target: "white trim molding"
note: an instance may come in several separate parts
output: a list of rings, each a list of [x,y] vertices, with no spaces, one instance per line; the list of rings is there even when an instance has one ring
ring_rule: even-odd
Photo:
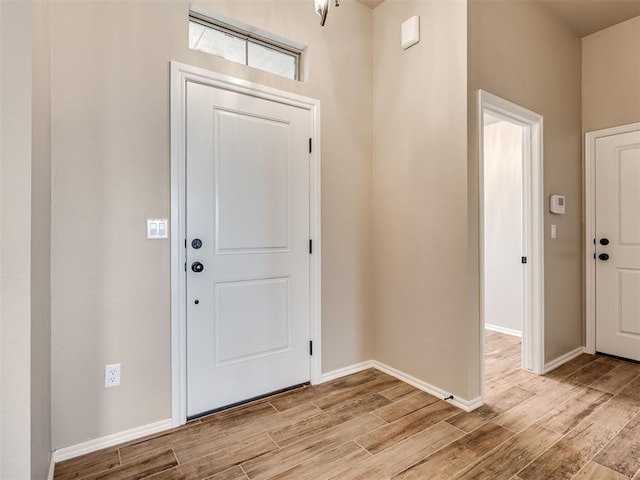
[[[54,464],[62,461],[126,442],[166,431],[172,428],[172,419],[171,418],[145,425],[78,444],[58,449],[52,453],[49,475],[49,480],[53,478]],[[430,394],[443,400],[451,396],[449,392],[375,360],[369,360],[363,362],[334,370],[320,375],[315,383],[319,384],[334,380],[365,370],[373,368],[390,375],[420,390]],[[446,401],[465,411],[470,412],[481,406],[483,402],[481,396],[471,400],[455,397]]]
[[[171,61],[171,229],[171,322],[172,426],[178,426],[187,422],[186,397],[186,278],[184,270],[186,255],[184,244],[186,236],[186,194],[185,189],[186,169],[185,147],[186,143],[186,83],[192,82],[300,108],[310,111],[310,129],[313,145],[310,159],[310,237],[313,241],[313,253],[310,257],[310,336],[314,346],[310,364],[310,380],[312,384],[321,382],[321,254],[322,250],[321,231],[321,174],[320,101],[203,69]]]
[[[548,373],[562,365],[572,360],[580,355],[585,352],[585,347],[579,347],[545,364],[544,373]]]
[[[522,339],[522,368],[538,375],[544,373],[544,244],[543,135],[543,116],[483,90],[478,90],[478,114],[479,200],[479,258],[480,310],[481,332],[484,331],[486,321],[484,313],[484,182],[484,114],[488,113],[519,125],[524,128],[523,149],[523,191],[524,195],[523,248],[523,256],[527,257],[527,264],[523,274],[524,300]],[[485,396],[484,336],[480,335],[481,397],[483,403]]]
[[[483,399],[479,396],[471,400],[468,400],[453,396],[453,398],[447,399],[453,395],[438,387],[416,378],[406,373],[375,360],[371,362],[373,367],[421,390],[434,396],[446,401],[459,408],[467,412],[474,410],[483,404]]]
[[[346,376],[360,372],[367,369],[374,368],[374,360],[370,360],[364,362],[341,368],[322,374],[318,383],[323,383],[337,379]]]
[[[450,393],[426,382],[376,360],[370,360],[331,371],[323,374],[321,383],[330,381],[365,370],[373,368],[392,376],[418,389],[438,398],[443,399],[450,397]],[[455,397],[446,401],[465,411],[469,412],[483,405],[481,397],[470,400],[459,398]]]
[[[504,327],[496,325],[485,323],[484,329],[512,336],[518,337],[522,338],[522,332],[517,330],[511,329]]]
[[[586,343],[585,352],[592,354],[596,353],[596,315],[595,304],[596,300],[595,263],[593,256],[595,252],[593,241],[596,237],[596,190],[595,186],[596,180],[596,141],[600,138],[637,131],[640,131],[640,122],[585,133],[585,139],[585,266],[585,293]]]
[[[171,428],[171,419],[166,419],[160,421],[105,436],[78,444],[62,448],[54,451],[52,457],[54,462],[57,463],[62,461],[126,442],[134,440],[150,435],[162,432]]]
[[[55,467],[54,452],[51,452],[50,456],[49,469],[47,475],[47,480],[53,480],[54,478]]]

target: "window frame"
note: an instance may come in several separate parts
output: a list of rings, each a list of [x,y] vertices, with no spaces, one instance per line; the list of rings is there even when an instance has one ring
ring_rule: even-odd
[[[188,20],[198,24],[238,38],[245,41],[245,60],[244,65],[296,81],[303,82],[303,70],[302,66],[305,50],[304,46],[253,27],[220,15],[206,12],[194,6],[190,6]],[[258,67],[254,67],[249,64],[249,42],[295,58],[295,79],[262,69]],[[194,49],[206,53],[206,51]]]

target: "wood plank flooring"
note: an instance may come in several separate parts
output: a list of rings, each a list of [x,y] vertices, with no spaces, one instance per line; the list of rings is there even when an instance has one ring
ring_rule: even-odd
[[[559,479],[600,480],[640,480],[640,365],[600,356],[582,355],[545,376],[537,376],[520,370],[520,339],[486,331],[487,404],[469,414],[378,371],[368,370],[318,386],[303,388],[196,420],[176,429],[56,464],[54,480],[106,479],[195,480],[354,480],[423,479],[552,480]]]

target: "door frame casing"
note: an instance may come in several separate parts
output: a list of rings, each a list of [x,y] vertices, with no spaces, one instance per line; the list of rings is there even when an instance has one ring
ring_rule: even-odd
[[[584,167],[585,207],[585,298],[586,345],[585,349],[586,353],[596,354],[596,270],[593,256],[595,252],[594,243],[596,236],[596,142],[599,138],[640,131],[640,122],[618,126],[585,133],[585,163]]]
[[[320,101],[178,62],[171,61],[170,95],[171,99],[171,222],[170,226],[171,254],[171,359],[172,427],[179,426],[187,422],[186,335],[186,250],[185,246],[186,232],[186,83],[190,81],[229,91],[304,109],[310,111],[310,130],[313,146],[310,156],[310,237],[313,241],[313,253],[309,255],[310,267],[310,303],[309,307],[310,339],[313,343],[313,354],[310,358],[310,382],[318,384],[321,380],[321,267],[321,166],[320,133]]]
[[[485,324],[484,305],[485,299],[484,280],[485,276],[484,247],[484,115],[487,111],[521,126],[525,129],[523,145],[523,231],[524,249],[523,256],[527,256],[527,265],[523,279],[524,303],[522,338],[522,368],[537,374],[543,374],[545,369],[544,354],[544,205],[543,176],[543,116],[483,90],[478,90],[479,179],[479,248],[480,324],[481,328],[480,343],[481,393],[483,404],[485,399],[485,351],[484,330]]]

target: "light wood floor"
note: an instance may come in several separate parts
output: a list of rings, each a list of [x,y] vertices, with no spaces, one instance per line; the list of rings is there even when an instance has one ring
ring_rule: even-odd
[[[211,479],[215,480],[294,479],[309,480],[332,479],[465,479],[546,480],[555,479],[640,480],[640,366],[604,357],[583,355],[541,378],[520,370],[520,346],[519,339],[487,331],[486,363],[488,404],[472,413],[465,413],[443,401],[415,389],[381,372],[369,370],[318,386],[309,387],[197,420],[172,431],[56,464],[55,480],[80,479]]]

